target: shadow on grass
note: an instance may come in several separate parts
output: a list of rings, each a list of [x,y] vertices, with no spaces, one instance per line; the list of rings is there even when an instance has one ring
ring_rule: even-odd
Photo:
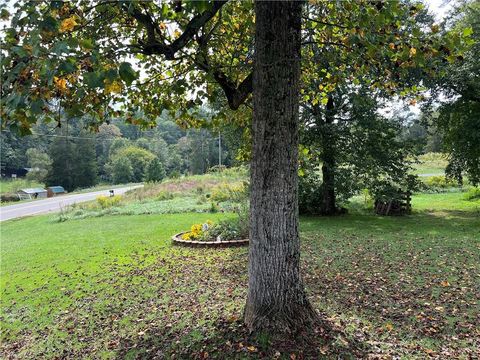
[[[161,328],[151,329],[148,337],[144,337],[136,342],[126,339],[121,340],[117,354],[117,358],[156,359],[174,358],[181,359],[246,359],[329,359],[333,358],[352,359],[364,358],[369,353],[367,345],[353,339],[348,340],[342,331],[333,329],[327,322],[320,324],[310,331],[275,339],[267,334],[251,335],[250,336],[241,319],[233,321],[219,317],[207,334],[203,334],[202,327],[195,324],[186,332],[167,333]]]
[[[362,233],[370,233],[387,232],[386,234],[393,232],[403,231],[413,231],[416,233],[435,231],[442,229],[448,232],[455,232],[460,227],[480,227],[480,213],[473,211],[442,210],[433,212],[428,211],[416,212],[411,215],[403,216],[380,216],[369,214],[350,214],[334,217],[303,216],[301,223],[301,231],[308,233],[314,231],[328,232],[335,231],[356,231]]]

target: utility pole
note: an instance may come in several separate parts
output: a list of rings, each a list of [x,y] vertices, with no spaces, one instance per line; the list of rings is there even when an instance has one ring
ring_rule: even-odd
[[[219,131],[218,140],[218,147],[219,163],[219,171],[221,171],[222,160],[221,153],[221,134]]]

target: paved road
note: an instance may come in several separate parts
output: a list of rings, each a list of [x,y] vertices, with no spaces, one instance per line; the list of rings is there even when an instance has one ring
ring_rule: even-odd
[[[28,202],[0,207],[0,221],[3,221],[28,216],[52,212],[57,212],[66,206],[71,204],[95,200],[96,196],[103,195],[109,196],[109,189],[105,190],[86,193],[67,195],[63,195],[51,198],[40,200],[36,200]],[[135,185],[132,186],[114,189],[115,194],[122,194],[131,189],[141,187],[144,185]]]

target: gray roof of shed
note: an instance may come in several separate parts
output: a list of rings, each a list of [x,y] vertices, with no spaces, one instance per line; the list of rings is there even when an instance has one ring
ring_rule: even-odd
[[[29,188],[25,189],[21,189],[20,191],[30,194],[45,192],[46,192],[46,190],[42,188]]]

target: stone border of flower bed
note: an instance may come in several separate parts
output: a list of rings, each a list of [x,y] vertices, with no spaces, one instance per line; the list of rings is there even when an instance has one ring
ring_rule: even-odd
[[[175,244],[186,246],[200,247],[204,246],[205,247],[218,247],[243,246],[249,244],[249,239],[236,240],[218,241],[202,241],[184,240],[180,237],[187,232],[182,232],[173,236],[172,239]]]

